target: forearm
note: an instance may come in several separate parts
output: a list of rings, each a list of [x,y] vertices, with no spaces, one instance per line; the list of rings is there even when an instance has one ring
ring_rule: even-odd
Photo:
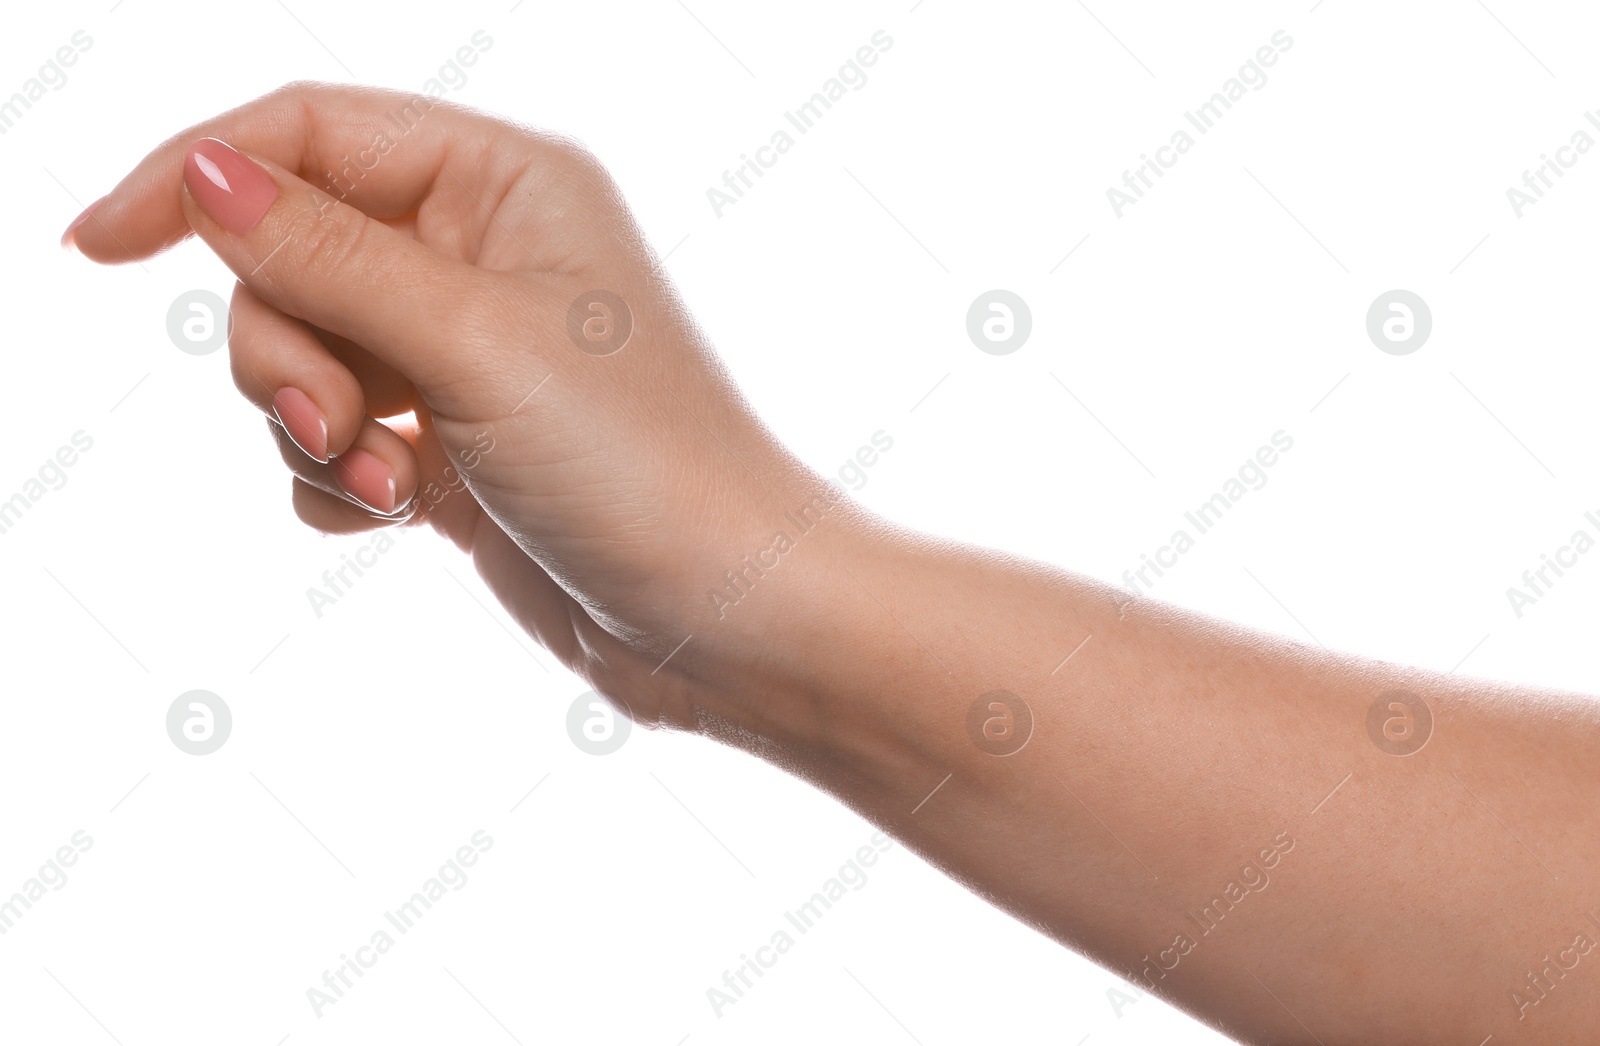
[[[1587,958],[1571,950],[1581,932],[1600,942],[1600,884],[1594,884],[1597,710],[1585,698],[1511,690],[1329,653],[1137,599],[1052,568],[892,531],[867,532],[842,525],[771,591],[770,638],[750,675],[702,703],[701,728],[805,775],[1005,910],[1240,1039],[1253,1042],[1404,1042],[1561,1041],[1599,1030],[1600,948]],[[1434,717],[1430,742],[1410,756],[1381,750],[1367,729],[1369,707],[1396,688],[1422,697]],[[1016,695],[1032,713],[1032,735],[1021,749],[968,729],[972,705],[996,689]],[[1565,949],[1563,977],[1537,972]]]

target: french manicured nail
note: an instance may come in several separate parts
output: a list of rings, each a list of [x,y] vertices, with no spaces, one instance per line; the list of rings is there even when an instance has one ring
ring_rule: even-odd
[[[357,448],[339,456],[334,462],[336,477],[345,492],[376,513],[389,516],[395,511],[397,494],[395,475],[391,468],[368,451]]]
[[[277,187],[264,169],[220,140],[207,138],[196,142],[187,152],[184,168],[185,183],[201,207],[222,226],[237,236],[247,233],[258,224],[277,196]]]
[[[285,387],[275,394],[272,405],[275,415],[295,444],[305,453],[323,463],[328,461],[328,429],[326,421],[319,409],[307,395],[294,387]]]
[[[89,205],[70,223],[62,234],[60,242],[63,249],[70,250],[76,248],[75,236],[76,230],[88,220],[95,208],[104,200],[104,196]]]

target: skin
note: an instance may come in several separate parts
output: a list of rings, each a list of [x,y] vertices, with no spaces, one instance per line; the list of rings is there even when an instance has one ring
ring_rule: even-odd
[[[572,142],[440,102],[350,191],[323,188],[410,95],[295,83],[173,137],[145,158],[71,235],[77,249],[99,263],[142,258],[197,234],[237,273],[231,358],[239,390],[265,414],[291,474],[299,518],[326,533],[426,524],[459,546],[526,631],[641,724],[698,732],[771,761],[834,795],[995,905],[1244,1043],[1579,1043],[1600,1035],[1599,849],[1592,810],[1600,796],[1600,707],[1584,696],[1477,682],[1316,649],[1125,594],[1055,567],[914,532],[860,510],[782,446],[745,404],[663,272],[603,167]],[[201,137],[219,137],[261,164],[279,188],[256,227],[236,236],[209,217],[183,179],[184,154]],[[273,394],[301,389],[327,418],[331,454],[362,448],[392,468],[403,509],[379,517],[343,491],[337,468],[304,454],[272,415]],[[628,303],[634,330],[621,352],[593,356],[567,336],[568,306],[598,287]],[[998,742],[969,731],[969,709],[995,689],[1020,698],[1034,724],[1022,749],[1002,756],[1006,707],[984,709]],[[1394,690],[1425,704],[1433,724],[1418,752],[1385,752],[1367,726],[1372,705],[1400,743],[1425,736]],[[795,546],[756,573],[745,565],[784,528]],[[416,424],[378,423],[411,410]]]

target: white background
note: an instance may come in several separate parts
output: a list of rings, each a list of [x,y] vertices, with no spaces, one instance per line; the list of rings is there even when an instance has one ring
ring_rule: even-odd
[[[0,39],[0,98],[19,88],[78,29],[94,39],[69,76],[2,136],[7,435],[0,447],[0,501],[13,495],[79,429],[94,445],[0,542],[5,628],[0,897],[18,889],[77,830],[94,838],[80,862],[0,940],[0,1017],[7,1039],[65,1043],[636,1042],[1204,1043],[1218,1037],[1148,997],[1117,1012],[1107,997],[1117,978],[1019,926],[897,847],[738,1003],[717,1017],[705,994],[870,838],[871,826],[782,773],[695,738],[640,733],[603,759],[576,750],[564,716],[584,687],[506,625],[464,560],[424,534],[409,534],[319,619],[305,591],[369,538],[323,539],[298,525],[263,420],[232,391],[225,355],[186,356],[167,338],[165,310],[180,293],[232,280],[199,244],[141,265],[102,270],[55,248],[61,227],[167,135],[295,78],[352,80],[417,90],[479,29],[494,41],[451,98],[580,137],[611,167],[676,281],[759,409],[809,462],[831,473],[880,428],[895,441],[856,496],[876,510],[921,527],[1029,554],[1116,582],[1281,428],[1295,447],[1158,585],[1156,596],[1324,644],[1440,669],[1592,690],[1597,554],[1517,618],[1505,591],[1600,508],[1593,470],[1594,299],[1590,258],[1600,157],[1587,156],[1519,219],[1505,192],[1578,129],[1600,97],[1590,51],[1597,19],[1584,5],[1490,1],[1185,4],[866,2],[774,6],[705,0],[594,4],[459,0],[422,9],[266,0],[229,4],[99,0],[8,9]],[[319,1019],[305,994],[480,828],[495,840],[469,877]],[[1144,199],[1117,218],[1105,193],[1281,28],[1294,46]],[[881,28],[894,46],[743,200],[717,217],[705,193]],[[1013,355],[978,352],[964,330],[968,304],[991,287],[1015,290],[1032,306],[1032,337]],[[180,753],[164,732],[168,705],[197,687],[222,695],[235,716],[229,743],[205,758]],[[1368,305],[1394,287],[1423,296],[1435,326],[1420,352],[1389,356],[1366,337]]]

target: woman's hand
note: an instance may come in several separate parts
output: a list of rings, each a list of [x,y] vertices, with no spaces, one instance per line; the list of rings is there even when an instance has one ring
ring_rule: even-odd
[[[856,518],[836,492],[787,452],[751,413],[677,296],[605,170],[576,144],[455,105],[396,92],[298,83],[187,130],[163,143],[70,229],[63,241],[102,263],[146,257],[196,233],[239,275],[232,306],[231,361],[238,389],[267,416],[293,480],[299,518],[326,532],[345,532],[426,520],[470,553],[491,589],[531,635],[644,723],[695,727],[702,686],[737,687],[733,666],[746,661],[779,611],[778,589],[805,589],[804,572],[791,568],[779,579],[743,566],[782,530],[821,547]]]
[[[1580,695],[1485,684],[1287,642],[1142,599],[1044,565],[879,528],[781,449],[740,400],[671,290],[603,170],[572,145],[464,110],[383,92],[296,85],[185,133],[150,155],[72,234],[86,255],[105,262],[148,255],[196,231],[240,276],[232,354],[241,389],[264,413],[281,415],[300,515],[329,531],[424,517],[469,550],[495,592],[531,633],[641,720],[693,727],[748,748],[825,788],[993,903],[1243,1041],[1254,1043],[1600,1042],[1600,973],[1591,968],[1597,897],[1600,705]],[[1398,755],[1375,741],[1368,723],[1400,690],[1439,727],[1427,746]],[[410,411],[417,427],[400,435],[375,420]]]

